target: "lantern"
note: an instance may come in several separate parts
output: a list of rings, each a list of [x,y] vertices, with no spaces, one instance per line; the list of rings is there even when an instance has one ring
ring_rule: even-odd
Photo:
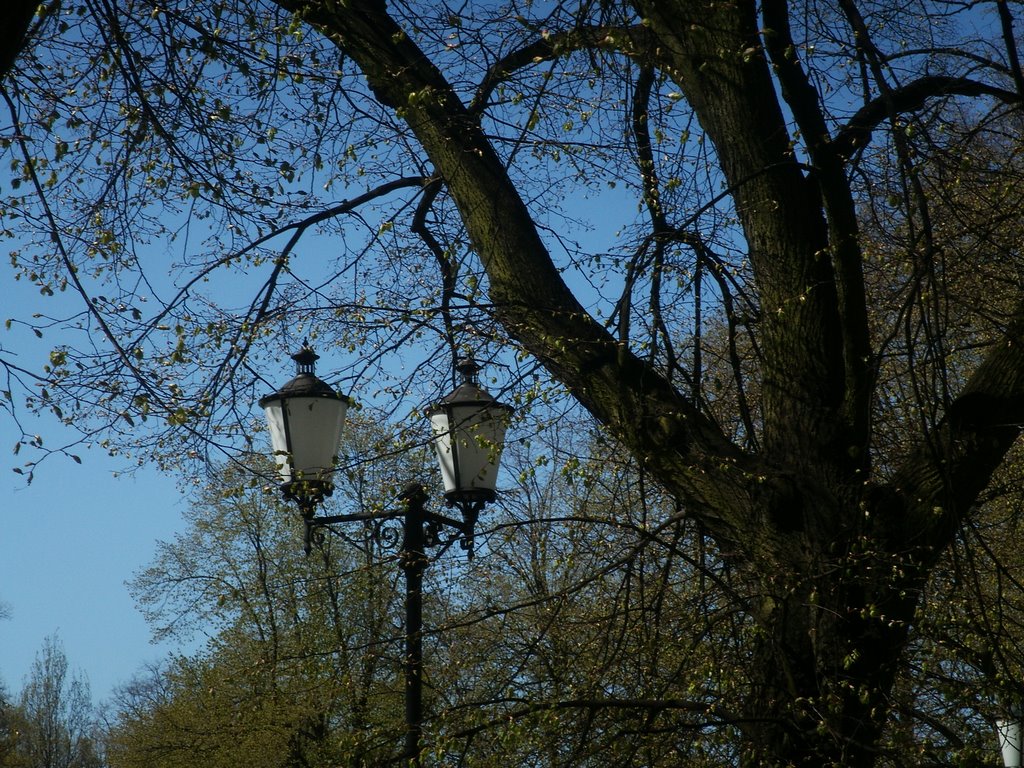
[[[1022,764],[1022,725],[1019,713],[1011,710],[1010,717],[996,721],[996,726],[1003,763],[1006,768],[1021,768]]]
[[[456,365],[464,380],[457,388],[427,411],[434,437],[434,443],[442,474],[447,503],[461,507],[478,506],[494,500],[498,466],[505,433],[513,409],[508,405],[500,403],[480,386],[476,377],[480,368],[472,358],[459,359]]]
[[[297,366],[296,376],[276,392],[260,399],[259,404],[265,410],[276,464],[285,498],[298,501],[304,508],[310,509],[333,492],[333,472],[337,460],[338,448],[349,401],[315,375],[315,362],[320,358],[306,343],[292,358]]]

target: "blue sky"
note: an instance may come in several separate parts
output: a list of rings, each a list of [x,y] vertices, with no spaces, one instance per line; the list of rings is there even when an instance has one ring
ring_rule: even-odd
[[[96,700],[106,698],[115,685],[126,680],[148,660],[157,659],[175,647],[150,645],[148,628],[136,609],[124,583],[134,571],[149,563],[157,538],[170,538],[181,528],[182,497],[172,480],[147,469],[135,477],[114,477],[115,462],[97,451],[86,451],[80,466],[67,459],[45,464],[29,487],[5,465],[1,493],[3,511],[0,526],[0,599],[9,609],[10,617],[0,623],[0,676],[11,693],[18,692],[45,637],[56,633],[62,641],[71,667],[86,673]],[[6,423],[0,432],[7,445],[13,442]]]
[[[186,502],[174,479],[151,469],[140,469],[133,475],[123,474],[129,459],[113,459],[100,449],[76,450],[83,461],[81,465],[61,456],[43,462],[30,486],[12,470],[30,457],[26,448],[18,457],[12,451],[18,435],[9,413],[0,410],[0,601],[9,611],[9,618],[0,621],[0,678],[10,693],[17,694],[45,637],[56,634],[62,641],[71,666],[87,675],[96,701],[107,698],[114,686],[129,679],[144,663],[180,649],[175,646],[153,646],[147,628],[124,583],[152,559],[157,539],[169,539],[184,528],[181,518]],[[4,320],[31,312],[40,298],[31,285],[14,281],[10,265],[0,266],[0,351],[23,367],[37,371],[53,341],[2,329]],[[53,419],[38,419],[19,413],[25,429],[41,434],[47,444],[57,444],[66,430]]]

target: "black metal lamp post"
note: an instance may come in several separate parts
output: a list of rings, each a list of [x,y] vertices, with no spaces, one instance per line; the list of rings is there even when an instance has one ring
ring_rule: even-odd
[[[403,538],[398,560],[405,576],[405,745],[403,757],[414,768],[421,767],[422,709],[422,579],[429,560],[425,550],[439,542],[442,529],[453,528],[462,547],[472,555],[475,525],[482,507],[496,498],[495,484],[504,435],[513,408],[497,401],[477,382],[478,364],[467,358],[455,363],[464,380],[455,390],[427,411],[434,435],[434,443],[444,480],[446,504],[460,510],[461,520],[426,510],[426,492],[420,483],[409,483],[399,496],[403,507],[394,511],[316,517],[315,507],[334,490],[329,472],[335,463],[348,399],[337,394],[314,375],[315,354],[307,345],[293,357],[299,366],[298,375],[277,392],[259,400],[267,415],[284,497],[299,504],[305,523],[305,552],[310,553],[314,529],[345,523],[402,519]]]

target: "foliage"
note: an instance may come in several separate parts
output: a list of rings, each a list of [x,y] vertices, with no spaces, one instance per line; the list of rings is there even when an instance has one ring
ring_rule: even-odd
[[[429,671],[436,692],[436,735],[453,764],[489,765],[598,766],[732,765],[737,760],[736,734],[730,723],[735,714],[729,703],[749,685],[743,669],[742,640],[750,626],[729,602],[732,574],[697,528],[627,458],[619,460],[606,438],[563,428],[560,440],[527,450],[512,446],[506,460],[522,472],[519,485],[509,493],[485,537],[486,551],[466,570],[437,621],[434,655]]]
[[[198,492],[187,518],[189,529],[172,542],[161,543],[154,563],[135,577],[131,587],[157,635],[187,636],[200,631],[209,636],[205,651],[192,658],[175,658],[122,688],[115,703],[116,715],[107,750],[111,766],[237,765],[241,762],[257,766],[380,765],[389,756],[391,731],[400,731],[400,655],[395,634],[394,556],[384,552],[372,526],[346,531],[347,542],[324,540],[309,557],[304,557],[298,516],[257,483],[244,467],[227,466]],[[404,465],[383,460],[339,479],[336,499],[373,506],[384,493],[394,495],[393,481]],[[374,431],[356,418],[350,427],[354,434]]]
[[[684,756],[691,765],[728,765],[731,733],[720,701],[738,680],[742,621],[719,594],[729,577],[671,502],[639,480],[635,468],[608,461],[606,441],[591,443],[593,458],[553,471],[537,464],[537,450],[511,446],[509,461],[522,469],[521,485],[482,525],[478,556],[471,561],[442,546],[426,574],[427,749],[440,764],[505,765],[672,765]],[[193,658],[176,658],[122,688],[107,749],[111,766],[236,765],[382,765],[401,752],[400,620],[391,586],[400,576],[394,553],[379,540],[338,526],[346,540],[326,539],[307,560],[298,554],[300,535],[289,514],[257,489],[239,491],[239,470],[228,468],[197,496],[187,533],[160,548],[155,562],[132,582],[157,632],[209,632],[207,650]],[[375,489],[397,474],[391,470],[369,484],[364,477],[340,488],[341,504],[373,504]],[[590,441],[571,436],[552,453],[578,458]],[[686,636],[699,624],[713,648],[695,639],[684,648],[668,641]],[[356,440],[365,439],[368,428],[356,426]]]
[[[0,765],[7,765],[12,762],[17,738],[17,716],[12,704],[9,699],[9,694],[5,687],[0,682]]]

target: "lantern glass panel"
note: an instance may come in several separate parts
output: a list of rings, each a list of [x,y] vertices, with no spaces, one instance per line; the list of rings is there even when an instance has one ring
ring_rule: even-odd
[[[1005,768],[1021,768],[1022,764],[1022,733],[1021,722],[1016,719],[996,720],[996,726],[999,737],[999,742]]]
[[[498,463],[508,422],[508,410],[496,404],[490,406],[479,403],[453,404],[449,403],[433,412],[430,419],[435,438],[434,442],[442,474],[446,494],[480,491],[493,492],[496,486]]]
[[[265,404],[264,410],[269,430],[274,460],[281,482],[288,482],[291,478],[291,468],[288,459],[290,452],[288,442],[284,409],[284,400],[273,400]]]
[[[292,396],[287,398],[274,399],[264,405],[270,431],[274,457],[281,480],[285,483],[301,480],[329,481],[336,459],[348,403],[339,398]]]

